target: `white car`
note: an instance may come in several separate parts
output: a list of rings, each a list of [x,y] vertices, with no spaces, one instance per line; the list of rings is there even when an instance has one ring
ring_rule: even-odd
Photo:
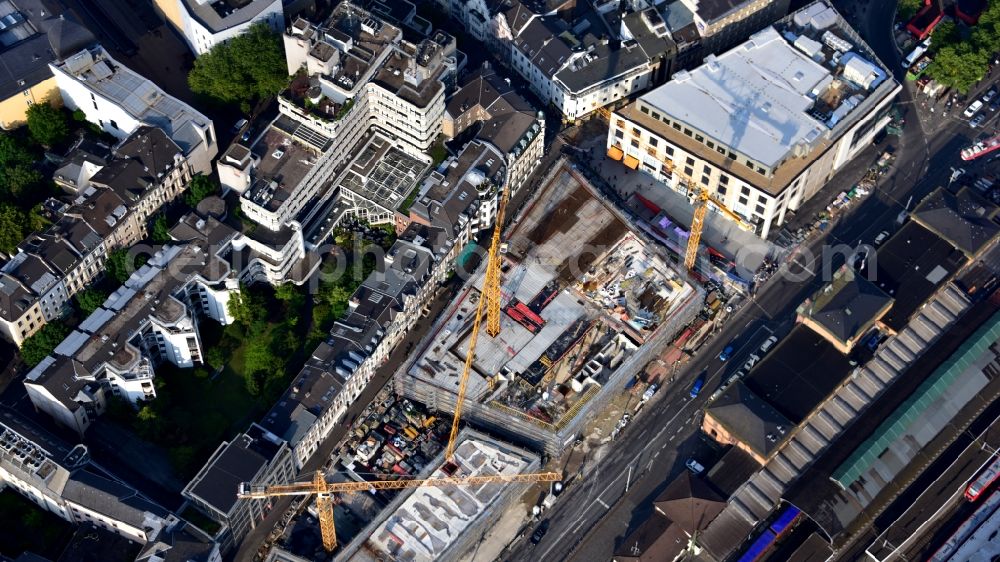
[[[889,231],[883,230],[875,237],[874,242],[874,246],[879,246],[887,240],[890,235]]]
[[[761,345],[759,349],[761,353],[767,353],[774,345],[778,340],[778,336],[772,335]]]
[[[689,457],[685,464],[688,469],[695,475],[701,474],[705,470],[704,466],[694,459]]]
[[[760,359],[760,356],[753,354],[749,358],[743,367],[743,370],[749,372],[755,365]]]
[[[976,100],[964,111],[963,115],[966,117],[971,117],[977,113],[983,106],[983,102],[980,100]]]

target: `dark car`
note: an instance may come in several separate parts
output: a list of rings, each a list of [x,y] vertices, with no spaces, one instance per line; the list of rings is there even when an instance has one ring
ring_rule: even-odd
[[[707,371],[700,374],[695,380],[689,393],[690,398],[696,398],[700,393],[703,387],[706,380]]]
[[[543,520],[539,525],[531,536],[530,540],[532,544],[539,544],[547,532],[549,527],[549,520]]]

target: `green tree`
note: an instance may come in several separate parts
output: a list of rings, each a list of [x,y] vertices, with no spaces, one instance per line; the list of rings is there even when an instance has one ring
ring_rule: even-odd
[[[961,41],[961,36],[957,24],[951,20],[944,20],[937,25],[933,31],[932,35],[933,39],[931,47],[935,52],[946,45],[952,45]]]
[[[39,363],[54,350],[57,345],[63,341],[70,332],[69,328],[61,322],[57,321],[48,323],[33,335],[27,338],[23,343],[20,350],[21,356],[24,361],[29,367],[33,367]]]
[[[304,304],[305,300],[305,296],[300,288],[291,283],[285,283],[275,288],[275,298],[284,303],[286,312],[289,316],[286,318],[290,321],[297,320],[297,316],[294,316]]]
[[[258,336],[248,341],[245,351],[244,362],[244,368],[245,374],[258,376],[262,375],[265,379],[273,376],[276,372],[281,370],[283,366],[282,360],[272,352],[271,342],[269,342],[262,336]]]
[[[129,263],[129,258],[127,250],[123,248],[119,248],[110,252],[105,266],[105,270],[110,277],[119,284],[123,284],[129,277],[134,270]]]
[[[898,13],[897,17],[900,21],[907,22],[924,6],[922,0],[898,0]]]
[[[171,237],[169,233],[169,226],[166,218],[164,214],[160,213],[154,220],[151,232],[151,237],[154,242],[158,244],[164,244],[171,241]]]
[[[4,202],[0,202],[0,251],[10,254],[16,253],[17,246],[24,238],[24,228],[25,218],[22,212],[11,204]]]
[[[41,173],[33,167],[21,164],[8,167],[0,168],[0,180],[9,194],[14,198],[21,201],[26,201],[32,196],[37,194],[33,190],[43,182],[43,177]]]
[[[19,165],[29,166],[33,165],[34,159],[31,153],[13,137],[4,133],[0,135],[0,168],[7,168]]]
[[[338,284],[326,288],[321,295],[322,300],[330,306],[330,313],[334,318],[338,318],[344,315],[347,310],[349,300],[353,292],[350,288]]]
[[[193,208],[206,197],[218,193],[219,187],[217,183],[209,177],[201,174],[194,176],[188,185],[187,190],[184,196],[184,200],[187,205]]]
[[[146,404],[141,406],[136,416],[136,430],[140,437],[149,441],[155,441],[162,431],[164,427],[164,423],[156,409],[151,404]]]
[[[67,118],[64,112],[59,108],[54,107],[48,103],[36,103],[29,107],[26,114],[28,130],[35,141],[47,147],[51,147],[59,144],[66,140],[70,132]]]
[[[226,354],[220,347],[216,346],[209,349],[206,354],[206,363],[215,369],[222,368],[225,364]]]
[[[253,330],[254,326],[265,317],[266,312],[263,300],[261,296],[248,290],[246,286],[241,284],[239,293],[232,294],[227,304],[227,309],[236,322],[244,326],[245,328]]]
[[[80,309],[85,315],[88,315],[101,306],[108,296],[107,293],[94,288],[88,288],[76,293],[75,298]]]
[[[144,255],[131,255],[128,249],[123,248],[119,248],[111,251],[105,264],[105,270],[112,280],[119,284],[123,284],[131,275],[135,270],[145,264],[148,260],[148,256]]]
[[[217,44],[208,52],[198,57],[188,77],[188,82],[193,92],[207,96],[221,103],[238,104],[247,112],[251,101],[266,98],[280,92],[288,83],[287,68],[280,37],[263,22],[252,26],[247,32],[224,43]]]
[[[982,78],[988,70],[989,53],[981,49],[975,48],[970,42],[964,42],[953,45],[946,45],[939,50],[926,70],[937,81],[947,87],[953,88],[963,94],[968,92],[970,88]]]
[[[51,225],[51,221],[50,221],[42,215],[42,204],[37,204],[27,213],[27,231],[28,233],[41,231]]]

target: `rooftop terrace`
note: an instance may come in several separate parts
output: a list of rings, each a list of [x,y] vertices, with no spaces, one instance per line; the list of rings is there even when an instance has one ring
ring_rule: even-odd
[[[313,167],[319,156],[315,150],[304,145],[287,133],[272,126],[263,134],[251,148],[252,153],[260,160],[255,170],[253,182],[249,189],[244,193],[243,197],[273,212],[279,209],[283,203],[291,197],[303,179]]]

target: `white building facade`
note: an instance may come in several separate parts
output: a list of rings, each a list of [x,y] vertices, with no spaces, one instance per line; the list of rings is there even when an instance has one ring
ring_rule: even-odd
[[[216,45],[243,33],[253,25],[262,22],[278,34],[284,29],[284,18],[282,0],[252,0],[248,2],[237,2],[230,0],[154,0],[154,5],[159,14],[179,32],[196,55],[202,55]]]

